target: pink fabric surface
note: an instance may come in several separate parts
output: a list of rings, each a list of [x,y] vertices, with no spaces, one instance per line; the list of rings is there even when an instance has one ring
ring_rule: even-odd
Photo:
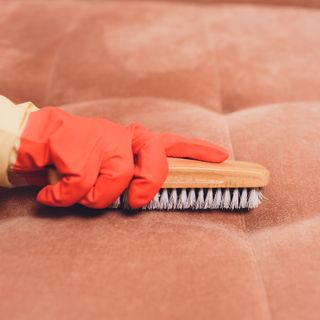
[[[204,6],[197,3],[136,1],[31,1],[25,5],[20,1],[0,2],[0,92],[17,102],[30,100],[39,105],[57,105],[74,114],[107,118],[121,124],[138,122],[155,131],[175,133],[205,139],[226,146],[233,159],[253,161],[263,164],[271,170],[271,183],[263,192],[267,198],[258,209],[247,212],[145,212],[129,213],[113,210],[90,210],[80,206],[62,209],[44,207],[35,202],[36,188],[0,189],[0,319],[303,319],[317,319],[319,314],[320,278],[320,214],[320,186],[318,177],[320,169],[320,84],[319,43],[320,10],[289,6],[225,4],[211,2]]]
[[[29,99],[40,105],[68,103],[110,97],[140,97],[151,96],[195,103],[217,111],[231,111],[269,103],[318,99],[320,82],[318,57],[320,53],[319,41],[320,15],[318,10],[293,7],[258,6],[248,5],[222,5],[200,6],[161,2],[119,2],[107,1],[90,3],[85,1],[79,2],[30,2],[24,7],[19,2],[13,1],[2,5],[0,36],[6,40],[1,43],[2,61],[2,72],[7,76],[0,79],[1,89],[17,101]],[[18,20],[19,24],[9,23]]]

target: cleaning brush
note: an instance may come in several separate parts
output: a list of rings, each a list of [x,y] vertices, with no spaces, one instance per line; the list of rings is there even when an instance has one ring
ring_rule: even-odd
[[[227,160],[221,163],[213,163],[196,160],[168,157],[169,173],[161,189],[150,202],[140,209],[147,210],[233,210],[252,209],[258,207],[263,199],[262,188],[268,184],[269,180],[269,171],[261,165],[250,162]],[[124,191],[109,208],[131,210],[127,200],[127,191]],[[59,173],[53,168],[49,168],[49,180],[53,183],[57,182],[60,178]]]
[[[264,167],[256,163],[228,160],[222,163],[212,163],[195,160],[176,158],[168,158],[169,168],[168,176],[161,189],[149,203],[142,208],[146,210],[210,210],[216,209],[233,210],[250,209],[258,207],[264,197],[261,189],[269,183],[269,171]],[[125,191],[109,208],[130,209],[127,200],[127,194]]]

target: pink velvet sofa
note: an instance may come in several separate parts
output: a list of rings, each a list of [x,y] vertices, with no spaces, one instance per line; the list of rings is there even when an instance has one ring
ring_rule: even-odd
[[[229,150],[231,158],[259,162],[271,170],[271,183],[263,192],[267,198],[259,208],[248,212],[140,212],[132,214],[115,210],[90,210],[80,206],[58,209],[41,206],[35,200],[36,188],[0,189],[0,319],[27,319],[157,319],[320,319],[320,9],[320,1],[258,1],[254,3],[203,1],[8,1],[0,0],[0,93],[18,103],[30,100],[39,106],[55,105],[75,114],[107,118],[122,124],[138,122],[156,131],[169,132],[202,138],[223,145]]]

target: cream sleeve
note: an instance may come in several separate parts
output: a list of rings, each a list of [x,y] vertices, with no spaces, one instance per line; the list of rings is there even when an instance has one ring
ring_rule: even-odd
[[[8,177],[8,170],[10,166],[14,164],[16,160],[17,152],[20,142],[20,136],[27,122],[30,112],[38,111],[39,110],[34,104],[30,102],[26,102],[21,104],[15,104],[7,98],[0,95],[0,187],[8,187],[6,188],[14,187],[10,181]]]

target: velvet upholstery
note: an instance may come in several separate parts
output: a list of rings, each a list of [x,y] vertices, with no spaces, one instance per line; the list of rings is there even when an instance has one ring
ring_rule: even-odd
[[[0,93],[17,102],[30,100],[39,106],[56,105],[74,114],[107,118],[122,124],[138,122],[157,132],[169,132],[206,139],[225,146],[229,150],[231,158],[259,162],[271,170],[271,183],[263,192],[267,198],[259,208],[248,212],[140,212],[130,213],[114,210],[90,210],[80,206],[61,209],[44,207],[34,201],[37,188],[22,188],[18,190],[0,189],[0,319],[312,319],[318,319],[320,311],[320,186],[319,181],[320,157],[320,14],[317,1],[263,1],[270,3],[233,4],[214,1],[35,1],[0,1]]]

